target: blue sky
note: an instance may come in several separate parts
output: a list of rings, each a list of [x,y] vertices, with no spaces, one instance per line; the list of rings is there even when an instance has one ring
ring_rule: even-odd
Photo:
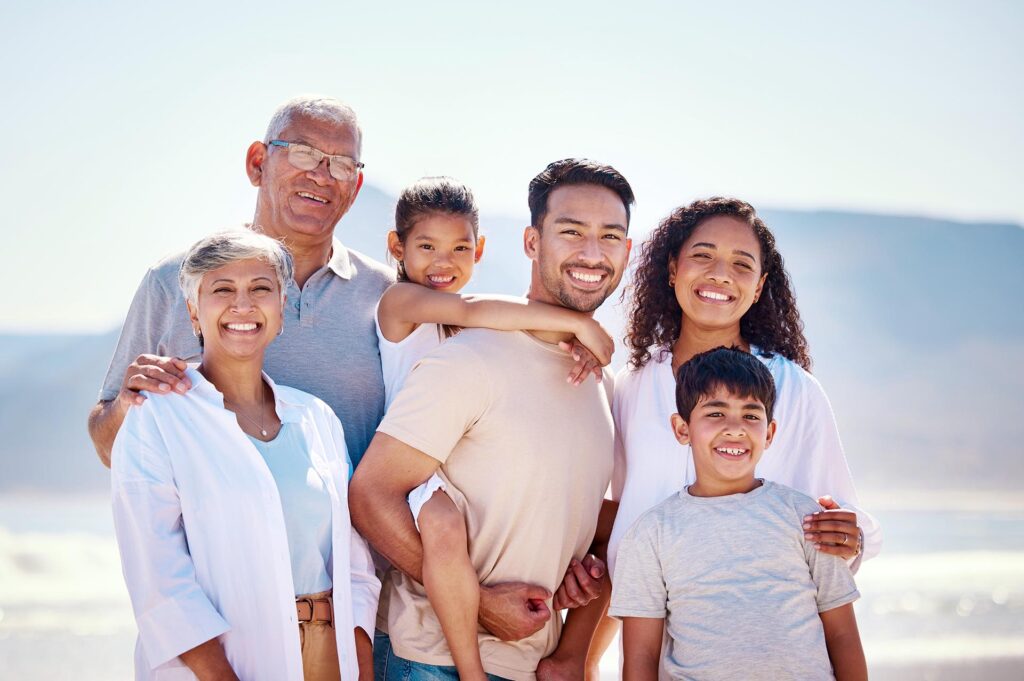
[[[243,174],[243,150],[262,133],[275,104],[299,92],[322,92],[346,99],[358,110],[364,127],[367,181],[391,192],[425,174],[451,174],[472,185],[485,213],[525,216],[525,183],[548,161],[575,154],[612,162],[630,178],[640,200],[635,224],[643,230],[673,206],[707,194],[735,194],[762,206],[912,213],[961,219],[1024,222],[1024,90],[1022,86],[1024,6],[1010,2],[715,3],[653,2],[613,3],[332,3],[265,3],[177,4],[40,2],[5,8],[5,39],[0,46],[0,87],[5,94],[0,119],[7,134],[0,171],[4,240],[13,247],[1,277],[8,290],[24,291],[0,315],[0,331],[99,330],[117,325],[147,264],[209,232],[250,218],[255,194]]]

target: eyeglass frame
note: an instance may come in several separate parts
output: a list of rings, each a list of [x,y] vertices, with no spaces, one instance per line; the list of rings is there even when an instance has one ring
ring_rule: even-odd
[[[272,146],[288,149],[293,146],[298,147],[303,147],[310,150],[313,156],[317,161],[317,165],[307,170],[291,164],[300,170],[312,171],[317,168],[324,158],[328,159],[328,169],[330,176],[339,181],[352,181],[365,166],[364,163],[346,155],[331,155],[326,153],[307,144],[296,142],[289,142],[284,140],[276,139],[265,143],[268,148]],[[354,164],[355,168],[355,172],[352,177],[339,178],[330,170],[335,167],[335,159],[341,159],[345,162],[350,162]],[[289,163],[291,163],[290,154],[289,150]],[[339,165],[343,162],[339,160]]]

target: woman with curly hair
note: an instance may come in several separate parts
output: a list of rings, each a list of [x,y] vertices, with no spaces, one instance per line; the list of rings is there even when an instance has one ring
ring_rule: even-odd
[[[755,469],[758,477],[781,483],[818,499],[824,510],[804,519],[804,530],[820,551],[841,556],[856,570],[861,560],[879,553],[881,532],[875,519],[857,508],[857,497],[828,398],[810,372],[811,360],[790,281],[772,234],[750,205],[738,199],[715,197],[677,208],[660,223],[640,249],[631,289],[626,343],[631,353],[629,363],[616,378],[613,406],[617,442],[613,497],[620,502],[608,545],[608,568],[613,573],[619,542],[639,516],[696,480],[691,448],[681,450],[669,422],[675,410],[675,373],[692,356],[722,346],[740,348],[758,357],[769,368],[776,385],[775,415],[779,425],[772,447],[766,451]],[[598,630],[588,656],[588,678],[596,678],[598,661],[617,627],[607,622]]]
[[[639,261],[634,272],[626,342],[631,354],[629,364],[617,378],[613,410],[620,447],[616,483],[620,505],[608,548],[611,568],[620,538],[641,514],[694,480],[693,460],[688,448],[682,461],[669,421],[674,408],[675,371],[692,356],[719,346],[738,347],[755,355],[768,366],[776,383],[778,435],[757,466],[757,475],[788,486],[819,499],[824,511],[806,520],[805,529],[820,551],[844,557],[855,570],[862,558],[870,558],[880,550],[881,534],[876,520],[856,508],[858,500],[828,400],[817,380],[809,373],[811,361],[793,291],[772,233],[750,205],[736,199],[715,197],[677,208],[659,224],[640,250]]]

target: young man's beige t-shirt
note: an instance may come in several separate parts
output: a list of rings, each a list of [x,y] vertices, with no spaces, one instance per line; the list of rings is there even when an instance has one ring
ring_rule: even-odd
[[[470,558],[484,586],[519,580],[556,591],[572,558],[583,558],[592,542],[602,499],[609,483],[613,465],[613,427],[605,386],[591,379],[576,387],[565,380],[574,361],[567,353],[524,332],[466,329],[424,358],[413,371],[378,429],[440,461],[442,474],[451,484],[450,494],[466,517]],[[393,570],[388,629],[396,656],[431,665],[453,665],[440,625],[420,584]],[[533,679],[537,663],[555,649],[562,624],[556,613],[542,630],[519,642],[503,642],[481,629],[479,635],[482,658],[486,672],[511,679]]]

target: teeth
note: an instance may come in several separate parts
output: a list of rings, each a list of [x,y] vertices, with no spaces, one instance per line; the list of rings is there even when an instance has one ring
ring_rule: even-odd
[[[596,283],[600,281],[603,275],[587,274],[574,271],[569,272],[573,278],[586,283]]]
[[[306,192],[298,192],[299,197],[308,198],[317,201],[321,203],[325,204],[329,201],[322,197]]]
[[[454,276],[429,275],[428,278],[431,282],[442,284],[449,283],[454,280]]]
[[[697,292],[699,296],[705,298],[718,301],[725,301],[729,300],[729,296],[715,292],[707,291],[702,291]]]
[[[229,330],[238,331],[251,331],[256,330],[258,324],[254,323],[230,323],[225,325]]]
[[[716,448],[719,452],[735,456],[744,454],[748,451],[746,449],[734,448]]]

